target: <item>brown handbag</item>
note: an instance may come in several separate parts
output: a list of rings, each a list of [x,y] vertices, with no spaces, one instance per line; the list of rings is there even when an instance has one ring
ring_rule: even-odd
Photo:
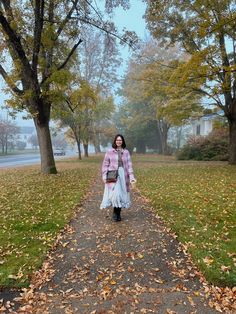
[[[107,172],[106,182],[108,183],[115,182],[117,181],[118,175],[118,170],[111,170]]]

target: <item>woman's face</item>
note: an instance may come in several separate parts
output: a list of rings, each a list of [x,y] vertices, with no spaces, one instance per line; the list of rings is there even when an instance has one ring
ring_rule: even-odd
[[[122,146],[122,142],[123,142],[121,137],[119,135],[116,139],[116,144],[117,148],[120,148]]]

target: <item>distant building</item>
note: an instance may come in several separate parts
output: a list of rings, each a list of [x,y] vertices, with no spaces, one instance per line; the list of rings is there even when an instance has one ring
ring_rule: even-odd
[[[213,124],[215,120],[223,119],[223,111],[220,111],[216,113],[207,114],[203,116],[196,119],[191,119],[191,123],[192,131],[191,130],[192,135],[197,136],[207,136],[213,129]]]
[[[29,143],[29,139],[35,132],[35,127],[27,126],[23,126],[18,128],[20,128],[20,131],[17,137],[17,141],[22,142],[24,142],[26,145],[25,149],[31,149],[33,144]]]

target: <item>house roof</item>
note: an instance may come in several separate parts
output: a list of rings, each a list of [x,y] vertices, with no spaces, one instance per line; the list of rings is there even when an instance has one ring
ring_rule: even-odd
[[[196,121],[200,120],[207,121],[213,120],[218,117],[223,117],[224,115],[224,114],[223,110],[219,110],[215,113],[212,113],[197,117],[193,118],[190,119],[192,120],[196,120],[194,121],[198,120]]]

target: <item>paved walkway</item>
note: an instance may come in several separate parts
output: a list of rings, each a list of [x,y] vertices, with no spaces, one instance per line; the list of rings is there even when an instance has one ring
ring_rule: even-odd
[[[23,303],[22,311],[18,310],[17,313],[51,313],[55,314],[66,313],[100,313],[143,313],[177,314],[191,313],[208,314],[219,313],[209,307],[203,292],[203,287],[194,271],[193,266],[184,254],[177,240],[169,234],[164,225],[151,209],[145,203],[137,192],[133,193],[133,204],[131,209],[122,210],[122,222],[112,222],[111,217],[111,210],[99,210],[103,189],[99,180],[94,184],[88,197],[61,238],[57,247],[50,255],[44,266],[43,270],[32,282],[38,287],[32,295],[28,290],[26,296],[27,302]]]

